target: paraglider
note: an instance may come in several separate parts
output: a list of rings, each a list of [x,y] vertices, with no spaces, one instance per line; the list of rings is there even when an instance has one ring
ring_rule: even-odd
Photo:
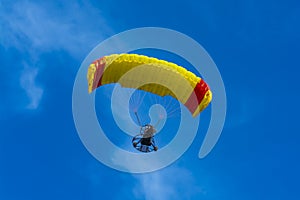
[[[138,122],[140,126],[140,134],[139,134],[134,137],[133,136],[132,143],[134,148],[142,152],[146,153],[159,150],[158,149],[158,148],[155,144],[154,136],[156,132],[156,131],[155,127],[149,124],[142,126],[138,117],[137,112],[135,112]]]
[[[202,78],[198,77],[193,73],[180,66],[173,63],[142,55],[132,54],[112,54],[96,60],[89,66],[87,75],[88,83],[88,92],[90,93],[97,88],[106,84],[115,83],[119,83],[122,87],[129,88],[133,88],[146,91],[161,96],[171,96],[183,104],[189,110],[193,117],[195,117],[208,106],[212,98],[212,94],[208,86]],[[154,137],[153,137],[156,131],[154,126],[147,124],[143,126],[141,125],[140,133],[133,138],[132,141],[133,146],[140,151],[145,152],[157,151],[158,147],[155,146]]]

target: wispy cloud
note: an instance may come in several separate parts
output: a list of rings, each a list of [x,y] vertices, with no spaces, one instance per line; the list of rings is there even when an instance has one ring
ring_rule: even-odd
[[[136,181],[136,186],[132,189],[136,199],[142,199],[150,200],[154,199],[157,200],[172,199],[176,200],[177,199],[189,199],[193,197],[201,197],[205,196],[206,192],[200,185],[196,184],[196,180],[193,176],[192,172],[184,168],[179,167],[174,164],[166,169],[151,173],[144,174],[140,175],[135,175]]]
[[[15,62],[17,52],[17,66],[14,74],[20,76],[19,81],[20,85],[13,86],[23,88],[31,103],[26,107],[32,109],[37,109],[44,93],[47,89],[42,87],[43,84],[37,85],[36,79],[43,70],[44,67],[48,67],[49,63],[43,62],[43,55],[47,54],[54,58],[51,67],[55,66],[57,60],[61,59],[60,54],[53,54],[53,52],[63,52],[80,62],[93,47],[99,42],[112,33],[111,29],[107,25],[101,11],[85,1],[73,1],[68,3],[64,3],[53,1],[48,2],[18,1],[7,1],[0,5],[0,27],[1,31],[0,38],[0,46],[5,49],[7,54],[14,54],[10,56],[12,60],[6,60],[5,63],[1,62],[2,67],[12,68],[9,63]]]
[[[27,1],[18,1],[5,6],[6,10],[2,5],[0,15],[2,19],[1,27],[2,27],[1,41],[2,45],[9,46],[13,46],[21,50],[28,50],[32,53],[37,53],[41,51],[64,50],[75,56],[81,53],[85,49],[89,48],[108,34],[112,32],[101,15],[98,9],[87,3],[82,3],[78,1],[74,1],[65,4],[45,3],[35,3]]]
[[[28,109],[36,109],[39,105],[41,98],[42,98],[43,90],[36,82],[36,77],[38,73],[38,69],[34,68],[25,68],[22,74],[21,73],[20,83],[22,87],[25,91],[30,100],[30,102],[27,106]]]

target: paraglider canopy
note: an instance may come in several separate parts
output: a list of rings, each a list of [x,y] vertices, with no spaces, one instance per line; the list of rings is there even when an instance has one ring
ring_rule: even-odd
[[[89,67],[87,76],[88,82],[88,92],[90,93],[97,88],[103,85],[113,83],[118,83],[127,88],[133,88],[146,91],[161,96],[171,96],[179,101],[187,107],[191,113],[193,117],[195,117],[208,106],[212,98],[212,94],[208,86],[204,81],[204,80],[184,68],[173,63],[141,55],[133,54],[114,54],[107,56],[105,56],[93,62]]]

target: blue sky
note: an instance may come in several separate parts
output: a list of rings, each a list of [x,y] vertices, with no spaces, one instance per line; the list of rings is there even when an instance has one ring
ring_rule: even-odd
[[[300,33],[299,20],[300,6],[298,1],[289,0],[283,1],[190,1],[150,1],[143,3],[139,1],[73,1],[68,3],[61,1],[48,1],[40,3],[33,1],[5,1],[0,1],[0,77],[1,81],[0,118],[0,199],[10,200],[17,199],[184,199],[224,200],[257,199],[299,199],[298,188],[300,175],[299,146],[299,89],[298,77],[299,71]],[[72,91],[75,78],[81,63],[87,55],[98,43],[115,34],[129,29],[146,26],[164,27],[179,31],[193,38],[205,48],[217,64],[225,85],[227,97],[227,114],[225,126],[219,141],[211,153],[203,159],[198,158],[199,145],[203,139],[206,126],[205,122],[209,117],[209,109],[202,114],[204,125],[200,127],[194,142],[181,158],[171,165],[156,172],[144,174],[130,174],[117,171],[102,164],[90,155],[81,142],[75,128],[72,115]],[[113,124],[107,124],[108,128],[115,129]]]

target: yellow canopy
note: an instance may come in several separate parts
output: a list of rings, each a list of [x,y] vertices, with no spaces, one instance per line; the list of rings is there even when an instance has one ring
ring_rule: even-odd
[[[134,88],[150,92],[162,96],[170,95],[178,100],[187,107],[194,117],[207,107],[212,98],[212,94],[207,84],[203,80],[184,68],[173,63],[142,55],[132,54],[113,54],[111,55],[105,56],[97,60],[90,64],[87,75],[88,83],[88,92],[90,93],[97,88],[103,85],[113,83],[118,83],[127,88]]]

